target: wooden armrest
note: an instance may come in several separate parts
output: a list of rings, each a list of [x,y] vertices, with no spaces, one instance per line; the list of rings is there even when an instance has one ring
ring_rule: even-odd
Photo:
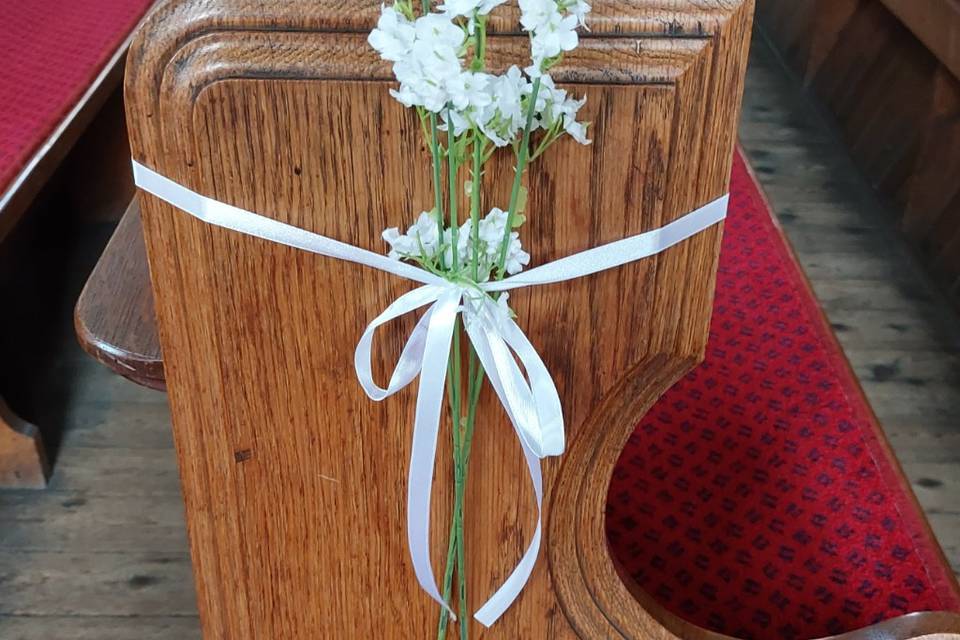
[[[164,370],[157,332],[153,297],[143,236],[138,201],[133,199],[82,291],[75,309],[74,321],[79,342],[86,352],[125,378],[152,389],[165,390]]]
[[[955,77],[960,78],[960,0],[882,0],[884,5],[901,20],[904,24],[940,61]]]

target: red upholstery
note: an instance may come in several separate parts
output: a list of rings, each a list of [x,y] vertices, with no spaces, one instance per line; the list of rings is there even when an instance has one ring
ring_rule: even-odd
[[[862,395],[754,181],[738,155],[732,179],[732,201],[723,244],[711,336],[705,362],[664,395],[638,427],[621,457],[610,489],[607,526],[613,553],[645,591],[674,613],[702,627],[744,638],[777,639],[813,638],[852,630],[910,612],[929,610],[960,610],[960,594],[886,446],[880,429]]]
[[[103,67],[129,35],[153,0],[8,0],[0,3],[0,93],[0,193],[6,191],[12,181],[83,94]]]

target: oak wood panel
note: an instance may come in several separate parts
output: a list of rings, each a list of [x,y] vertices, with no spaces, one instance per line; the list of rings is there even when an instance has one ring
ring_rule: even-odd
[[[908,238],[956,304],[960,304],[960,187],[957,145],[960,140],[960,79],[956,73],[957,49],[960,45],[960,5],[954,0],[802,0],[795,2],[760,0],[756,14],[762,29],[813,93],[835,117],[852,157],[880,194],[890,203]]]
[[[418,591],[408,565],[402,527],[412,393],[383,404],[370,403],[353,382],[349,354],[366,320],[408,286],[388,276],[203,226],[149,197],[141,200],[204,629],[208,637],[291,636],[417,638],[435,627],[436,608]],[[430,202],[425,160],[418,124],[385,94],[390,70],[365,46],[363,34],[332,33],[367,28],[376,3],[360,3],[362,23],[343,10],[331,15],[325,4],[276,3],[253,12],[250,2],[168,2],[149,19],[131,53],[127,85],[128,113],[135,158],[213,196],[369,249],[382,250],[379,233]],[[725,192],[749,32],[750,4],[731,1],[611,3],[623,18],[608,24],[598,11],[593,35],[554,75],[587,94],[595,141],[591,147],[564,146],[529,174],[531,222],[524,232],[537,240],[538,260],[545,261],[667,222]],[[609,455],[637,415],[610,414],[617,387],[643,384],[629,411],[640,412],[703,354],[720,231],[716,228],[655,259],[578,282],[517,293],[513,299],[522,323],[557,376],[568,419],[571,453],[546,465],[549,563],[541,562],[521,600],[493,630],[473,634],[490,638],[673,637],[641,608],[627,618],[592,599],[593,582],[616,578],[604,543],[577,550],[588,566],[556,564],[556,549],[575,542],[577,519],[602,529],[602,504],[615,456]],[[471,585],[475,603],[504,576],[532,531],[531,497],[517,445],[491,396],[485,395],[469,495]],[[434,518],[442,523],[449,507],[448,453],[441,451]],[[503,161],[486,171],[486,198],[502,198],[512,169]],[[384,333],[380,369],[398,352],[409,318]],[[682,32],[689,28],[696,37],[602,38],[619,24],[625,31]],[[492,37],[493,64],[525,48],[522,38]],[[622,302],[624,289],[651,308],[644,315]],[[555,498],[563,488],[588,497],[573,503]],[[567,179],[570,175],[594,176],[588,184]],[[679,16],[666,24],[642,16]],[[379,139],[384,153],[367,151]]]

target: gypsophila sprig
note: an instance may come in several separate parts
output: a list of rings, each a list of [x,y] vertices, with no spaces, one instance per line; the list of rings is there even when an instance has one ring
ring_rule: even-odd
[[[434,8],[425,0],[417,12],[409,0],[383,6],[376,28],[369,34],[368,43],[391,65],[399,86],[389,91],[401,104],[418,110],[430,150],[434,203],[402,233],[396,226],[383,232],[391,258],[410,261],[465,288],[464,303],[476,305],[490,295],[475,285],[521,272],[532,259],[521,244],[520,229],[526,218],[527,191],[521,183],[527,167],[562,138],[588,145],[587,124],[577,119],[585,101],[556,86],[548,71],[579,44],[578,27],[584,27],[591,6],[583,0],[519,0],[522,27],[530,39],[529,59],[518,60],[499,75],[486,69],[488,16],[506,0],[444,0]],[[447,387],[453,426],[454,502],[442,596],[451,607],[457,600],[461,621],[469,620],[465,556],[464,503],[469,456],[484,372],[471,345],[466,377],[461,370],[461,330],[458,323],[452,346]],[[483,206],[484,166],[498,151],[515,153],[515,169],[507,207]],[[494,310],[500,320],[511,316],[507,294],[493,294],[497,305],[479,305]],[[438,640],[446,638],[451,617],[443,609],[438,622]],[[460,192],[469,196],[468,216],[459,220]],[[456,184],[463,166],[470,177],[461,187]],[[460,640],[468,640],[468,624],[459,625]],[[454,576],[458,587],[454,599]]]

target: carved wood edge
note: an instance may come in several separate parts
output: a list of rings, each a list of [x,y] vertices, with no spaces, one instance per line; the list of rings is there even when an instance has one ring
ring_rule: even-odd
[[[159,344],[138,200],[134,197],[85,285],[74,310],[74,325],[79,344],[92,357],[118,374],[142,386],[161,391],[166,389],[162,357]]]
[[[49,469],[40,433],[38,428],[15,415],[0,396],[0,488],[15,489],[41,489],[46,487],[49,474]]]

